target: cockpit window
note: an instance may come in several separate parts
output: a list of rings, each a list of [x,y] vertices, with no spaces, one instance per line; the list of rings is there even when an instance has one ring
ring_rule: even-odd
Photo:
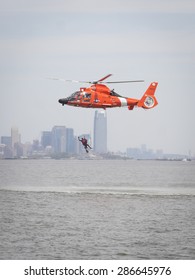
[[[76,91],[78,92],[74,92],[69,98],[68,97],[69,101],[73,101],[78,98],[78,97],[80,93],[80,91]]]
[[[69,101],[73,101],[77,100],[77,101],[82,99],[84,102],[89,102],[91,98],[91,93],[86,92],[82,91],[83,92],[79,91],[76,91],[78,92],[75,92],[69,97],[68,98]]]

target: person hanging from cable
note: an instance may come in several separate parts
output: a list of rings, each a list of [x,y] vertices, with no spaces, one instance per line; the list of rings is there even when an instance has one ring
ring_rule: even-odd
[[[81,140],[79,136],[78,139],[83,145],[87,153],[89,152],[88,149],[88,148],[92,149],[89,145],[86,138],[84,137],[81,138]]]

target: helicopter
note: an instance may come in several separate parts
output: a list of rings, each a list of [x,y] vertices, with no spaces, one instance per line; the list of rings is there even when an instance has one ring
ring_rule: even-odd
[[[53,78],[52,79],[56,80],[60,80],[68,82],[87,83],[92,85],[89,87],[82,87],[67,98],[61,98],[57,101],[64,106],[65,105],[88,108],[100,108],[105,109],[109,108],[122,107],[126,106],[129,110],[133,110],[135,106],[137,107],[141,107],[145,109],[150,109],[155,107],[158,103],[156,97],[154,96],[158,83],[159,82],[152,82],[147,89],[141,98],[142,99],[138,99],[126,97],[120,95],[113,90],[112,90],[105,84],[127,83],[140,82],[144,82],[143,80],[139,80],[123,81],[103,82],[113,74],[109,74],[104,77],[96,81],[82,81],[68,80]]]

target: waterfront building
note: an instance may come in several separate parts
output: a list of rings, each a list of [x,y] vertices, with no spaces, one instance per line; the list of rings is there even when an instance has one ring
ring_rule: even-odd
[[[67,128],[66,131],[66,150],[68,154],[74,154],[75,152],[75,147],[74,134],[74,130],[71,128]]]
[[[96,109],[95,113],[94,122],[94,151],[98,153],[107,153],[107,119],[106,112],[105,110],[97,111]]]
[[[1,136],[1,144],[5,144],[7,146],[11,148],[12,146],[12,141],[11,136]]]
[[[12,148],[14,148],[14,145],[18,143],[20,143],[20,138],[21,138],[17,127],[12,127],[11,130],[11,140]]]
[[[41,141],[41,145],[44,149],[48,146],[51,146],[52,142],[52,132],[50,131],[44,131],[42,132]]]
[[[20,146],[21,142],[21,137],[20,135],[17,127],[12,127],[11,130],[11,143],[13,155],[13,157],[17,157],[21,156],[22,152],[21,145]]]
[[[61,153],[65,153],[66,151],[66,127],[64,126],[54,126],[52,130],[52,144],[53,152],[58,154]]]

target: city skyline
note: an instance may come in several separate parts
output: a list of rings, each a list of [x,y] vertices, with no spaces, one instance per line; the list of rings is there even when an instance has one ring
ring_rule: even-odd
[[[53,156],[74,155],[84,153],[84,149],[79,140],[81,138],[87,139],[89,145],[92,146],[92,138],[90,134],[83,133],[80,135],[75,135],[73,128],[66,127],[65,125],[55,125],[49,130],[41,132],[41,137],[38,139],[34,139],[30,142],[23,143],[18,127],[11,127],[11,136],[1,136],[0,158],[16,158],[38,156]],[[93,140],[95,147],[94,152],[103,154],[107,152],[107,137],[106,116],[104,112],[100,114],[96,110],[94,118],[94,140]],[[105,117],[103,120],[101,117],[101,115]]]
[[[174,151],[172,152],[171,150],[167,151],[163,149],[161,148],[163,147],[153,147],[146,144],[149,149],[156,150],[163,150],[164,153],[169,154],[175,154],[186,155],[190,155],[194,158],[195,154],[190,148],[189,150],[186,146],[185,152],[181,152],[175,153]],[[137,145],[129,143],[127,146],[123,147],[124,148],[120,150],[120,149],[111,150],[109,147],[109,137],[108,139],[107,146],[107,150],[110,152],[126,152],[126,149],[130,148],[128,147],[134,148],[138,148],[142,146],[144,142],[138,143],[137,144]],[[22,133],[20,133],[21,141],[23,143],[32,143],[33,140],[41,140],[42,134],[43,132],[47,132],[49,130],[42,130],[37,133],[38,136],[32,137],[32,139],[29,138],[27,141],[24,139]],[[86,130],[83,134],[82,132],[78,135],[90,135],[90,138],[93,143],[94,139],[94,132],[91,131],[87,133]],[[15,125],[10,128],[6,130],[10,130],[10,135],[11,137],[11,129],[14,128],[19,128]],[[0,135],[1,139],[3,137],[9,137],[8,135]],[[62,125],[54,125],[51,127],[58,126],[64,126]],[[71,128],[69,129],[73,129],[73,130],[75,129]],[[21,131],[20,128],[19,130]]]
[[[0,153],[0,158],[18,158],[45,157],[49,157],[53,156],[62,157],[66,155],[74,155],[85,154],[85,150],[79,141],[78,141],[78,135],[74,135],[74,129],[63,126],[55,125],[48,131],[42,131],[39,139],[34,139],[30,142],[22,143],[22,135],[17,127],[12,127],[10,131],[10,136],[1,136]],[[195,157],[190,151],[186,154],[182,154],[166,153],[161,149],[154,150],[150,146],[149,149],[145,143],[140,146],[130,146],[126,147],[125,152],[119,151],[104,150],[107,148],[106,135],[106,116],[105,112],[96,112],[94,118],[94,132],[96,129],[96,133],[94,133],[94,139],[92,139],[91,134],[83,134],[79,135],[79,137],[85,137],[90,145],[95,144],[95,137],[97,138],[96,141],[103,141],[103,143],[98,144],[95,150],[95,145],[92,149],[91,154],[102,155],[116,155],[123,157],[126,157],[134,159],[168,159],[173,160],[190,159],[194,159]],[[97,123],[98,121],[98,126],[104,124],[103,130],[96,127]],[[98,136],[96,135],[98,132]]]

